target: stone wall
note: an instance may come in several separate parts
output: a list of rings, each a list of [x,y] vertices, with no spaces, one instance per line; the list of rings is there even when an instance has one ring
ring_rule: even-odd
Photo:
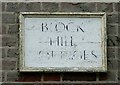
[[[0,71],[2,73],[2,77],[3,85],[29,85],[46,84],[50,85],[51,84],[59,85],[64,84],[72,85],[76,84],[89,85],[108,85],[112,84],[113,85],[117,85],[120,80],[120,25],[120,20],[118,16],[120,12],[120,4],[118,3],[102,3],[98,2],[86,3],[81,3],[61,2],[3,2],[2,5],[2,31],[0,31],[0,35],[2,35],[2,47],[0,47],[2,51],[2,68],[2,72]],[[20,12],[106,12],[107,14],[107,37],[108,35],[107,43],[107,47],[108,67],[108,72],[104,73],[91,73],[77,72],[71,73],[73,72],[51,72],[53,73],[47,72],[48,73],[42,72],[37,72],[31,73],[33,72],[25,73],[20,73],[19,70],[19,52],[18,48],[19,36],[19,16]]]

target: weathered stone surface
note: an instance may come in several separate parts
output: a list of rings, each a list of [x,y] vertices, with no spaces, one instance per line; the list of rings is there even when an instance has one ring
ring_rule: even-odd
[[[114,70],[114,71],[118,70],[118,63],[116,62],[119,62],[115,59],[110,59],[107,61],[108,69],[109,71]]]
[[[120,48],[118,48],[118,58],[120,61]]]
[[[114,5],[114,9],[115,7],[114,11],[118,12],[120,8],[119,7],[120,4],[118,3],[113,3]]]
[[[8,34],[15,34],[19,33],[19,29],[18,25],[9,25]]]
[[[111,3],[97,3],[97,11],[100,12],[113,12],[113,4]]]
[[[50,2],[52,3],[44,2],[42,4],[42,11],[45,12],[55,12],[59,10],[58,5],[58,3],[54,3]]]
[[[2,2],[2,11],[5,11],[5,4],[6,3]]]
[[[61,11],[70,12],[93,12],[91,11],[95,12],[96,10],[95,3],[62,3],[61,6]]]
[[[117,76],[116,71],[107,71],[107,73],[100,73],[99,76],[100,81],[116,81],[116,76],[117,78],[116,74]]]
[[[16,70],[16,61],[3,60],[2,63],[2,69],[5,70]]]
[[[22,11],[26,11],[25,3],[13,3],[9,2],[11,3],[7,3],[7,6],[6,11],[11,12],[17,12]]]
[[[1,81],[4,82],[5,78],[4,80],[5,76],[5,72],[1,71],[0,72],[0,81],[1,79],[0,83]]]
[[[17,37],[13,37],[3,36],[2,41],[3,41],[2,46],[7,46],[9,47],[16,46],[17,48],[18,44],[18,38]]]
[[[107,43],[108,46],[119,46],[120,44],[120,37],[118,36],[108,36]]]
[[[0,48],[0,52],[2,49],[2,58],[5,58],[6,56],[6,48]]]
[[[0,30],[0,34],[6,34],[7,33],[8,25],[6,24],[2,24],[2,29]]]
[[[118,23],[118,14],[110,14],[108,15],[107,16],[107,23]]]
[[[118,80],[120,84],[120,70],[118,73]]]
[[[18,79],[19,75],[18,77],[19,73],[17,71],[13,71],[11,72],[7,72],[7,79],[5,80],[14,82]]]
[[[11,24],[14,24],[15,22],[15,14],[7,13],[2,13],[2,23],[4,23],[9,24],[7,23]]]
[[[120,73],[120,67],[119,69],[120,65],[120,59],[118,59],[118,69]]]
[[[118,8],[118,12],[120,12],[120,2],[116,4],[118,5],[116,7]]]
[[[41,3],[39,2],[37,3],[26,3],[26,11],[31,12],[40,12],[41,10]]]
[[[7,57],[10,58],[19,58],[19,50],[17,49],[8,49],[7,53]]]
[[[107,25],[107,34],[110,35],[117,35],[118,29],[118,25]]]
[[[115,48],[108,48],[107,51],[107,58],[110,59],[115,59]]]
[[[7,3],[7,6],[6,11],[11,12],[27,12],[32,11],[30,12],[35,11],[33,12],[38,11],[36,12],[41,11],[40,3],[33,3],[35,2],[27,3],[21,3],[23,2],[19,3],[14,3],[16,2],[12,3],[11,2]]]

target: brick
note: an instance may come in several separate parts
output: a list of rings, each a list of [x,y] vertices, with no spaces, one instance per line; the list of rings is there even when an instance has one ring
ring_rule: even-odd
[[[107,34],[110,35],[117,35],[118,27],[118,25],[107,25]]]
[[[120,61],[120,48],[118,48],[118,58]]]
[[[19,29],[18,25],[9,25],[8,34],[15,34],[19,33]]]
[[[106,73],[100,73],[99,76],[99,80],[102,81],[116,81],[116,71],[109,71]]]
[[[37,12],[41,11],[41,3],[39,2],[35,3],[26,3],[26,11],[31,12]]]
[[[115,59],[115,48],[107,48],[107,58],[110,59]]]
[[[6,3],[2,2],[2,11],[5,11],[5,4]]]
[[[112,12],[113,12],[113,4],[111,3],[97,3],[97,11],[100,12],[109,12],[107,13]]]
[[[6,34],[7,32],[8,27],[7,24],[2,24],[2,31],[1,29],[0,34]]]
[[[6,48],[1,48],[0,47],[0,51],[2,49],[2,58],[6,58],[7,54],[6,52]]]
[[[115,70],[113,71],[118,70],[118,65],[117,60],[113,59],[109,59],[107,62],[107,66],[108,70]]]
[[[36,82],[41,81],[41,74],[40,73],[28,72],[30,73],[23,72],[25,73],[20,73],[18,79],[15,81],[20,82]]]
[[[2,43],[3,41],[2,46],[6,46],[10,47],[14,46],[18,47],[18,37],[14,37],[4,36],[2,38]]]
[[[16,61],[3,60],[2,63],[2,67],[3,65],[2,69],[5,70],[16,70]]]
[[[2,35],[0,35],[0,44],[1,46],[3,42],[2,41]]]
[[[118,14],[118,25],[120,25],[120,11]]]
[[[108,46],[120,46],[120,37],[116,36],[108,36],[107,43]]]
[[[12,83],[7,83],[3,82],[2,85],[17,85]],[[20,85],[22,84],[17,84]]]
[[[95,3],[62,3],[61,6],[61,11],[68,12],[95,12],[96,10]]]
[[[7,83],[5,82],[1,85],[42,85],[40,84],[32,84],[34,83],[31,84],[26,82],[22,83]],[[46,85],[46,84],[45,83],[45,85]]]
[[[114,6],[115,10],[114,11],[118,12],[119,7],[118,9],[119,4],[118,3],[114,3],[115,8]]]
[[[45,73],[44,75],[44,79],[42,80],[47,81],[60,81],[60,74],[58,73]]]
[[[0,72],[2,69],[2,58],[0,58]]]
[[[118,6],[118,12],[120,12],[120,1],[117,6]]]
[[[2,80],[2,72],[0,72],[0,83]]]
[[[37,12],[41,11],[40,3],[14,3],[16,2],[12,3],[10,2],[8,3],[7,4],[7,9],[5,9],[9,12],[33,12],[31,11],[36,12],[37,10]]]
[[[22,11],[26,11],[25,3],[16,3],[12,2],[14,3],[11,2],[6,4],[8,5],[7,6],[6,11],[11,12],[17,12]]]
[[[107,16],[107,23],[118,23],[118,14],[110,14],[108,15]]]
[[[15,23],[15,14],[10,14],[12,13],[6,14],[8,13],[2,13],[2,23],[4,23],[9,24],[7,23],[11,24]]]
[[[50,2],[52,3],[44,2],[42,4],[42,11],[45,12],[55,12],[59,10],[58,5],[58,3],[54,3]]]
[[[119,69],[120,65],[120,60],[118,60],[118,69],[120,73],[120,67]]]
[[[5,77],[5,73],[6,72],[0,71],[0,83],[1,81],[4,82]]]
[[[118,27],[118,33],[120,37],[120,24]]]
[[[75,72],[77,73],[64,73],[63,80],[66,81],[95,81],[96,79],[96,73],[79,73]]]
[[[120,70],[118,73],[118,78],[120,84]]]
[[[6,81],[10,82],[10,81],[14,82],[19,79],[18,78],[19,73],[17,71],[13,71],[11,72],[7,72],[7,77]]]
[[[98,84],[91,84],[94,85],[115,85],[113,84],[107,84],[101,83],[103,84],[96,83]],[[84,85],[84,84],[83,83],[83,85]],[[89,85],[89,84],[88,83],[88,85]]]
[[[7,52],[7,57],[10,58],[19,58],[19,50],[17,49],[8,49]]]

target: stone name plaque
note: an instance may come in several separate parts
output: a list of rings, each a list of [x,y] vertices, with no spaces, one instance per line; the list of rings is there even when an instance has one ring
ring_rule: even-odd
[[[85,72],[89,71],[94,72],[104,72],[107,70],[106,45],[106,18],[105,13],[48,13],[24,12],[20,14],[20,65],[20,71],[62,71],[66,72],[70,71],[77,72]]]

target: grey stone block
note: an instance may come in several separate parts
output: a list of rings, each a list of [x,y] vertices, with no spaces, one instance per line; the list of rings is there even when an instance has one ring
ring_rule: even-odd
[[[108,23],[107,28],[107,34],[110,35],[117,35],[118,31],[118,25],[109,25]]]
[[[115,59],[115,48],[107,48],[107,58],[110,59]]]
[[[14,3],[11,2],[6,4],[8,5],[7,6],[6,11],[11,12],[17,12],[22,11],[26,11],[25,3],[18,3],[12,2]]]
[[[15,22],[15,14],[12,14],[8,13],[10,14],[6,13],[2,13],[2,23],[8,23],[6,24],[10,23],[8,24],[14,24]]]
[[[5,11],[5,4],[6,3],[2,2],[2,11]]]
[[[16,70],[17,69],[16,65],[16,61],[3,60],[2,63],[2,69],[5,70]]]
[[[109,81],[113,81],[116,82],[117,75],[117,71],[113,70],[111,71],[110,69],[109,71],[101,73],[99,73],[99,80],[102,81],[107,81],[105,82]],[[106,85],[106,84],[105,83],[105,85]]]
[[[118,79],[120,85],[120,60],[118,60],[118,70],[119,68],[118,73]]]
[[[31,84],[26,82],[22,83],[5,83],[5,82],[1,85],[43,85],[41,84],[32,84],[34,83]],[[50,84],[46,84],[44,85],[48,85]]]
[[[31,12],[40,12],[41,10],[41,3],[39,2],[34,3],[36,2],[32,3],[26,3],[26,11]]]
[[[3,83],[5,79],[5,72],[1,71],[0,72],[0,80],[2,80]],[[0,81],[0,82],[1,82],[2,81]]]
[[[118,33],[120,37],[120,24],[118,27]]]
[[[7,24],[2,24],[2,28],[0,32],[0,34],[6,34],[7,32],[8,27]]]
[[[7,52],[7,57],[10,58],[19,58],[19,50],[17,49],[8,49]]]
[[[2,46],[6,46],[10,47],[14,46],[18,47],[18,37],[13,37],[3,36],[2,39]]]
[[[110,14],[108,15],[107,16],[107,23],[118,23],[118,14]]]
[[[115,71],[119,70],[118,69],[118,61],[115,59],[110,59],[107,61],[108,71],[114,70]]]
[[[118,4],[118,12],[120,12],[120,1]]]
[[[15,82],[18,78],[19,73],[17,71],[13,71],[11,72],[7,72],[7,81],[10,82],[10,81]]]
[[[120,37],[118,36],[108,36],[107,42],[107,46],[120,46]]]
[[[19,29],[18,25],[9,25],[8,34],[18,34],[19,33]]]
[[[118,61],[118,69],[120,73],[120,58]]]
[[[42,4],[42,11],[45,12],[55,12],[59,10],[58,3],[54,3],[50,2],[52,3],[44,2]]]
[[[2,49],[2,58],[6,58],[7,54],[6,51],[7,53],[7,49],[5,48],[0,48],[1,51]]]
[[[118,48],[118,58],[120,61],[120,48]]]
[[[97,3],[97,11],[100,12],[113,12],[113,4],[111,3]]]
[[[95,12],[96,10],[95,3],[61,3],[61,11],[68,12]]]
[[[107,74],[107,81],[113,81],[118,82],[116,81],[117,77],[117,71],[108,71]]]
[[[33,12],[38,11],[36,12],[41,11],[40,3],[38,2],[34,3],[36,2],[32,3],[34,2],[28,3],[18,3],[12,2],[14,3],[9,2],[8,4],[7,2],[7,6],[6,11],[11,12],[28,12],[32,11],[30,12],[35,11]]]
[[[113,8],[115,8],[114,11],[118,12],[120,8],[119,7],[120,4],[118,3],[113,3],[115,7]]]

